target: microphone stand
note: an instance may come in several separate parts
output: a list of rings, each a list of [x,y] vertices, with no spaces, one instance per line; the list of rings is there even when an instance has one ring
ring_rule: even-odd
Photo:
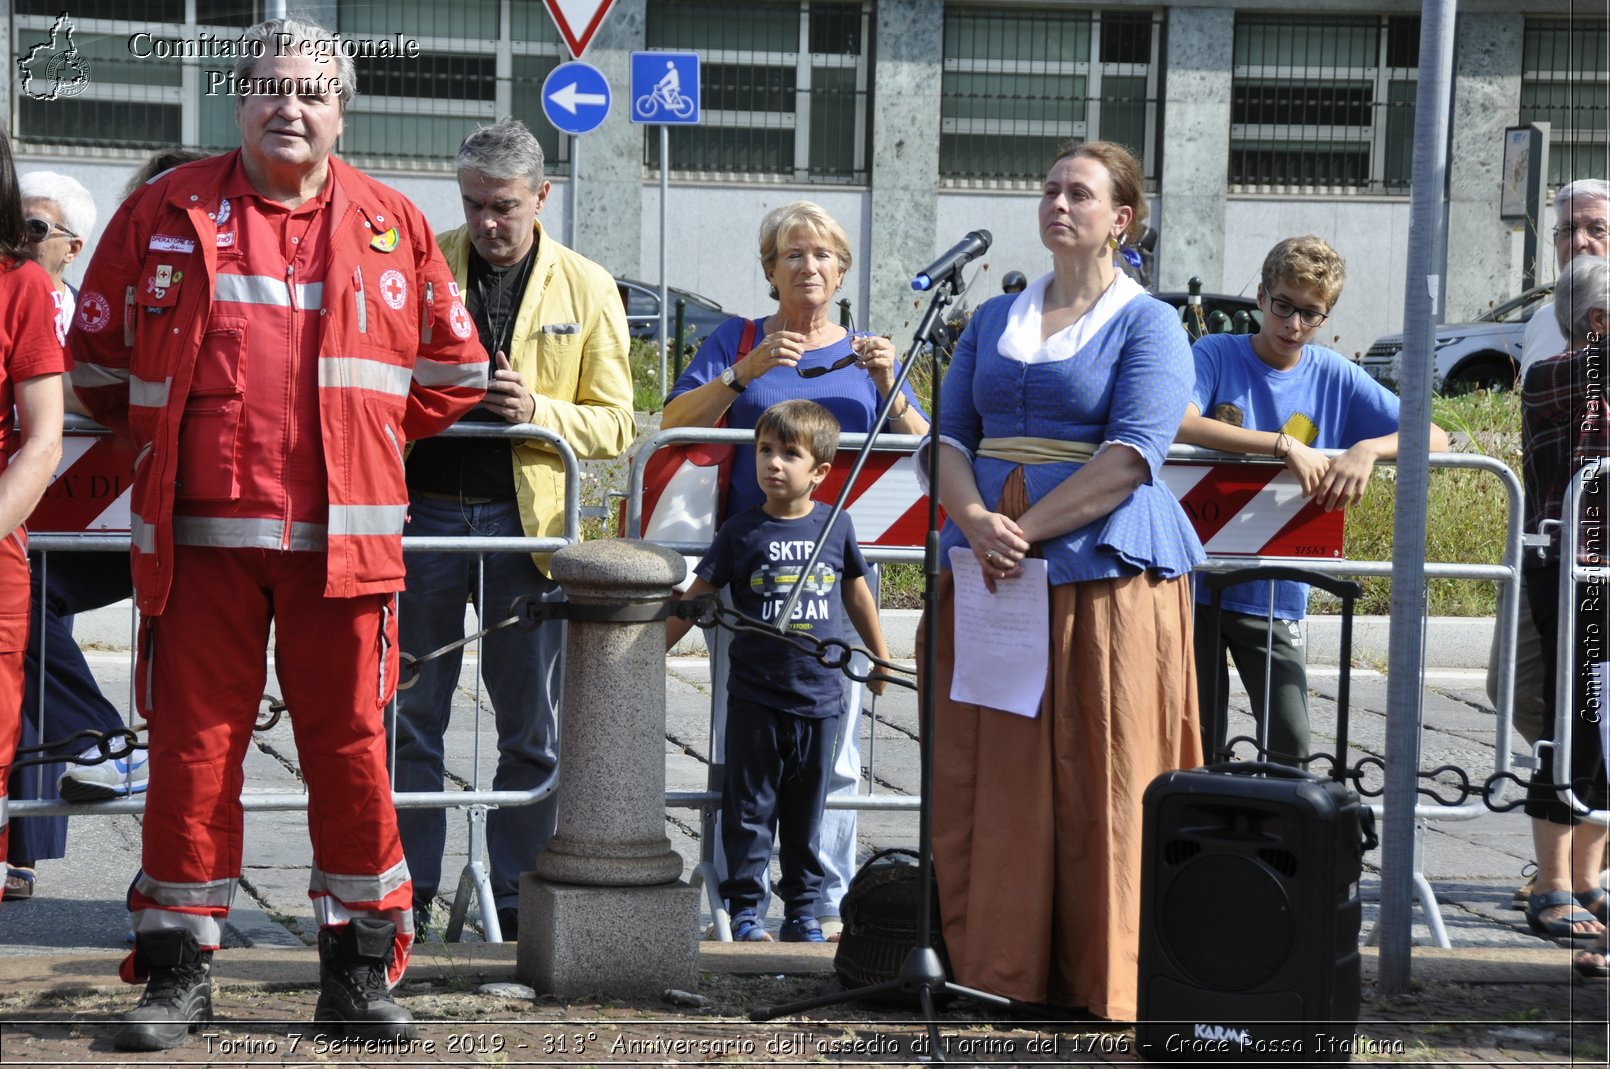
[[[827,519],[823,535],[801,574],[810,576],[862,468],[876,435],[881,431],[926,341],[930,342],[932,385],[929,441],[927,446],[928,522],[924,553],[924,642],[922,676],[928,684],[919,691],[920,794],[917,875],[920,897],[918,942],[906,956],[896,979],[777,1006],[757,1006],[750,1010],[749,1019],[758,1023],[808,1010],[900,992],[918,995],[928,1034],[928,1060],[944,1062],[935,1006],[937,994],[961,995],[1004,1010],[1017,1007],[1013,1000],[949,982],[932,940],[933,923],[932,830],[931,812],[937,630],[937,586],[939,573],[938,460],[940,446],[937,437],[941,411],[941,373],[939,347],[932,335],[944,308],[961,293],[961,264],[932,283],[933,295],[906,358]],[[777,619],[777,629],[783,630],[804,587],[798,582]]]

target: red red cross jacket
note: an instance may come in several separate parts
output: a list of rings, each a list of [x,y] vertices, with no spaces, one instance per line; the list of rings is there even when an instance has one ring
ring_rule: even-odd
[[[185,543],[328,550],[326,596],[345,597],[400,590],[405,581],[400,540],[407,508],[402,443],[436,434],[473,406],[484,394],[488,359],[430,230],[419,210],[400,194],[332,157],[329,256],[318,301],[318,417],[326,477],[328,523],[323,531],[284,518],[272,531],[273,520],[213,521],[203,537]],[[108,224],[86,274],[68,344],[76,363],[73,385],[93,417],[132,442],[136,453],[131,513],[132,565],[139,609],[149,616],[163,611],[172,577],[179,440],[193,381],[217,294],[218,254],[233,238],[220,190],[236,165],[238,151],[175,168],[133,193]],[[261,298],[313,302],[308,288],[287,282]],[[237,537],[240,521],[256,525],[253,538]],[[288,400],[279,418],[293,419]],[[383,276],[392,288],[380,293]]]

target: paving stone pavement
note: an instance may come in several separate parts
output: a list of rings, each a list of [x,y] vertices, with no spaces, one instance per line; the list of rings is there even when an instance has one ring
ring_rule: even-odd
[[[72,819],[67,858],[41,862],[35,899],[0,906],[0,956],[37,954],[76,948],[121,946],[127,933],[124,894],[140,858],[139,814],[87,810]],[[1482,812],[1473,819],[1423,821],[1422,868],[1435,890],[1450,941],[1454,947],[1530,947],[1538,944],[1508,900],[1530,855],[1528,825],[1520,814]],[[301,812],[251,812],[247,816],[245,864],[227,938],[233,946],[306,946],[316,931],[305,889],[310,853]],[[1486,702],[1481,672],[1462,670],[1429,673],[1425,694],[1422,768],[1457,764],[1478,781],[1494,769],[1495,716]],[[698,657],[672,657],[666,666],[667,718],[665,746],[667,789],[673,793],[705,790],[710,749],[707,662]],[[894,687],[860,718],[866,792],[912,805],[918,790],[917,705],[914,691]],[[496,750],[491,709],[485,693],[476,694],[475,659],[467,659],[447,741],[449,780],[462,788],[490,785]],[[247,794],[298,791],[300,785],[290,724],[284,720],[258,736],[247,760]],[[1352,674],[1351,752],[1379,757],[1384,747],[1386,679],[1376,671],[1355,669]],[[917,832],[917,813],[910,810],[861,812],[859,819],[860,858],[888,846],[913,846]],[[1335,668],[1317,667],[1310,673],[1316,750],[1334,744],[1338,674]],[[673,806],[666,811],[666,832],[691,877],[700,849],[699,811]],[[91,651],[88,656],[109,697],[127,707],[129,662],[125,651]],[[466,864],[468,820],[453,820],[443,884]],[[1365,929],[1375,922],[1381,853],[1367,854]],[[1234,683],[1232,735],[1253,730],[1244,694]],[[1415,942],[1431,942],[1423,908],[1415,910]]]

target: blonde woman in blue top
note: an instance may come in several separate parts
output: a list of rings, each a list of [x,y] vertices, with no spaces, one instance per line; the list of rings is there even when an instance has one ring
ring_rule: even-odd
[[[949,570],[941,576],[937,660],[933,809],[934,853],[947,948],[957,982],[1028,1002],[1080,1008],[1109,1019],[1132,1019],[1136,1012],[1140,902],[1142,792],[1155,775],[1200,763],[1188,572],[1204,558],[1199,541],[1158,475],[1195,378],[1189,346],[1175,313],[1114,268],[1119,243],[1138,232],[1146,211],[1139,166],[1122,146],[1094,142],[1066,146],[1045,179],[1039,209],[1040,238],[1052,255],[1053,270],[1017,294],[999,297],[981,306],[957,345],[940,420],[940,497],[949,515],[941,547],[969,546],[988,587],[1019,574],[1026,555],[1046,558],[1051,586],[1051,659],[1041,708],[1033,719],[951,700],[954,585]]]

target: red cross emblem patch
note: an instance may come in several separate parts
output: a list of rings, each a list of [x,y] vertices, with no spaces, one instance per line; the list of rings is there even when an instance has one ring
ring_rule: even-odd
[[[401,272],[395,269],[389,269],[382,274],[379,286],[382,297],[386,304],[394,310],[400,310],[404,307],[407,297],[407,283]]]
[[[77,307],[78,327],[87,332],[93,333],[101,331],[109,324],[110,318],[109,302],[100,292],[88,291],[81,294]]]

